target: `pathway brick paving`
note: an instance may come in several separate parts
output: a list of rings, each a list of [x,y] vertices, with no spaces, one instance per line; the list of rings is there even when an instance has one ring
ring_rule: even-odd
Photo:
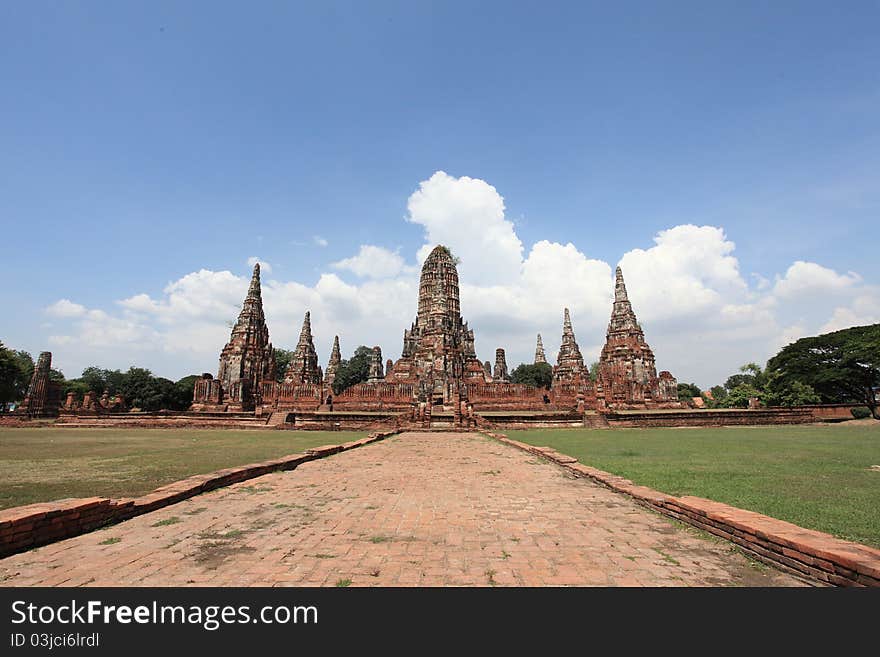
[[[477,434],[406,433],[372,445],[302,465],[293,471],[275,473],[202,495],[124,523],[0,560],[0,583],[7,586],[143,586],[336,585],[350,580],[352,586],[556,585],[645,586],[797,585],[803,582],[766,566],[757,567],[725,542],[714,540],[645,510],[626,498],[543,460]]]

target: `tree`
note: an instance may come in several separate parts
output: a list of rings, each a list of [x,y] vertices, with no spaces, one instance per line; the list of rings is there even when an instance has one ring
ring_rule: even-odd
[[[821,398],[810,385],[802,383],[796,380],[785,381],[775,374],[765,387],[765,402],[771,406],[785,406],[789,407],[821,403]]]
[[[720,385],[717,385],[710,388],[710,391],[716,403],[721,403],[725,401],[728,395],[728,391],[725,387]]]
[[[187,410],[192,403],[193,399],[193,393],[196,380],[202,378],[198,375],[189,375],[178,380],[175,384],[175,395],[174,404],[170,407],[176,410]]]
[[[595,361],[589,365],[589,376],[590,380],[594,382],[598,380],[599,366],[599,361]]]
[[[102,369],[93,365],[84,369],[79,379],[89,391],[101,394],[106,390],[111,395],[115,394],[120,391],[125,379],[125,375],[118,370],[112,370]]]
[[[693,397],[702,397],[702,392],[696,384],[692,383],[678,383],[678,399],[683,402],[692,403]]]
[[[775,376],[774,385],[790,386],[796,381],[811,387],[823,403],[837,403],[858,402],[868,407],[873,417],[879,420],[877,397],[877,392],[880,387],[880,324],[856,327],[834,332],[800,339],[784,348],[768,362],[767,370]]]
[[[336,376],[332,385],[334,394],[338,394],[344,390],[358,383],[368,380],[370,359],[372,355],[372,348],[362,345],[357,347],[354,354],[350,359],[342,360],[337,371]]]
[[[131,367],[123,376],[124,380],[119,391],[124,395],[127,403],[136,408],[146,411],[153,411],[165,409],[173,409],[177,404],[178,396],[174,382],[167,379],[153,376],[149,369]]]
[[[30,354],[24,351],[9,350],[0,341],[0,404],[4,411],[7,403],[20,401],[25,397],[33,372],[34,364]]]
[[[725,389],[729,392],[741,385],[748,385],[758,389],[762,389],[765,383],[766,376],[760,366],[753,362],[744,365],[739,368],[740,374],[736,374],[729,377],[724,385]]]
[[[13,352],[9,351],[0,341],[0,412],[5,412],[8,402],[18,401],[19,397],[20,380],[22,373],[17,360],[14,356]]]
[[[752,385],[744,383],[737,386],[730,391],[726,400],[726,406],[730,408],[748,408],[750,398],[760,398],[761,394],[759,390]]]
[[[534,364],[521,364],[514,369],[511,373],[511,382],[524,384],[540,388],[549,388],[552,382],[552,366],[547,363],[538,363]]]
[[[276,363],[276,380],[279,382],[283,381],[286,372],[295,352],[291,350],[287,350],[278,348],[275,348],[274,351]]]

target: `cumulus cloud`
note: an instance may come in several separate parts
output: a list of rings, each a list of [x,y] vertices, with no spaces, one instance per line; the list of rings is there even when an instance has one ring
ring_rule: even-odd
[[[457,178],[439,170],[427,180],[420,183],[419,189],[409,196],[407,221],[423,226],[426,242],[417,255],[418,261],[422,263],[434,246],[439,243],[449,246],[460,260],[460,273],[474,284],[505,284],[518,277],[522,262],[523,246],[515,232],[513,224],[504,217],[504,200],[494,187],[482,180],[464,176]]]
[[[586,361],[595,360],[601,348],[613,298],[613,264],[589,255],[589,245],[539,240],[526,249],[505,214],[504,198],[486,181],[437,171],[409,196],[407,221],[424,228],[424,245],[408,255],[379,244],[363,245],[352,256],[328,263],[315,282],[263,280],[263,301],[273,343],[286,349],[295,346],[305,310],[310,310],[317,351],[325,364],[334,335],[339,335],[344,356],[360,345],[380,345],[386,358],[399,357],[403,331],[415,317],[418,289],[418,266],[437,243],[447,245],[459,259],[462,314],[475,332],[478,357],[492,361],[496,347],[506,348],[509,366],[533,359],[536,332],[542,334],[547,355],[555,354],[561,341],[562,307],[570,308],[577,337]],[[785,344],[806,335],[880,320],[880,288],[868,285],[853,271],[843,274],[817,263],[797,261],[773,280],[741,273],[734,242],[718,226],[681,224],[657,232],[650,247],[631,249],[620,257],[631,301],[657,358],[658,369],[669,369],[682,381],[693,381],[704,387],[718,384],[745,362],[764,360]],[[169,283],[158,296],[138,293],[117,302],[113,312],[90,308],[64,298],[45,309],[56,321],[49,342],[58,349],[59,363],[70,363],[73,375],[90,363],[117,368],[140,363],[169,378],[214,369],[247,290],[249,276],[202,269]],[[326,246],[328,241],[314,235],[315,245]],[[344,272],[355,274],[355,282],[342,279]]]
[[[654,238],[655,246],[648,249],[632,249],[621,258],[620,264],[630,288],[630,298],[638,306],[641,317],[648,321],[693,316],[722,305],[725,299],[736,298],[749,288],[740,274],[737,260],[732,254],[736,246],[719,227],[685,224],[661,231]]]
[[[74,303],[67,299],[61,299],[46,308],[46,312],[51,316],[62,318],[78,317],[86,314],[86,308],[80,304]]]
[[[336,269],[348,270],[361,277],[372,278],[387,278],[395,276],[405,268],[405,262],[398,252],[393,252],[383,247],[371,245],[361,245],[358,254],[331,264]]]
[[[774,294],[781,298],[792,298],[839,292],[852,288],[862,282],[861,276],[853,272],[842,275],[831,269],[812,262],[796,261],[788,269],[782,277],[778,279],[774,287]]]
[[[247,259],[247,264],[251,269],[258,263],[260,264],[261,274],[269,274],[272,272],[272,268],[271,264],[260,258],[256,256],[252,256]]]

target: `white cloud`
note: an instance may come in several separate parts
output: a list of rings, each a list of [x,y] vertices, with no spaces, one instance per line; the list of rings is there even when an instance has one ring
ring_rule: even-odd
[[[436,172],[410,196],[408,221],[423,226],[426,241],[415,253],[403,254],[381,245],[362,245],[355,255],[328,264],[315,283],[270,280],[262,283],[264,306],[273,344],[290,350],[296,343],[305,310],[309,310],[320,361],[325,364],[334,335],[339,335],[344,356],[360,345],[381,345],[385,358],[399,358],[403,332],[415,317],[418,289],[417,263],[439,242],[460,256],[461,312],[475,333],[478,358],[493,361],[495,347],[505,347],[510,368],[533,359],[536,332],[542,334],[547,355],[556,353],[560,342],[563,307],[569,307],[581,350],[588,362],[596,358],[603,343],[613,295],[613,264],[589,256],[583,246],[539,240],[526,250],[506,216],[503,197],[486,181]],[[856,273],[842,274],[816,263],[797,261],[771,285],[765,277],[741,274],[733,243],[721,227],[682,224],[657,232],[650,247],[631,249],[620,258],[632,304],[656,356],[658,368],[705,387],[721,382],[745,362],[765,360],[784,345],[804,335],[880,321],[880,287],[866,285]],[[169,283],[159,295],[135,294],[119,301],[114,312],[92,309],[63,298],[45,310],[55,318],[49,343],[58,348],[58,359],[75,374],[89,364],[111,367],[146,366],[169,378],[216,369],[218,355],[241,308],[250,276],[202,269]],[[337,272],[351,272],[359,278],[353,283],[343,280]],[[327,241],[315,235],[314,244]]]
[[[648,249],[634,249],[624,254],[620,262],[628,287],[630,298],[637,307],[640,318],[648,321],[687,317],[700,314],[721,306],[726,298],[737,298],[749,288],[740,274],[737,259],[731,255],[735,247],[720,227],[685,224],[661,231],[654,238],[655,246]]]
[[[409,197],[407,221],[424,226],[426,243],[418,252],[418,261],[422,263],[435,244],[445,244],[460,259],[459,272],[473,284],[504,284],[518,277],[522,261],[523,245],[515,233],[513,224],[504,218],[504,201],[493,186],[482,180],[466,177],[455,178],[442,171],[437,171],[428,180],[420,182],[419,189]]]
[[[361,277],[372,278],[387,278],[395,276],[405,268],[405,262],[398,252],[393,252],[382,247],[371,245],[361,245],[358,254],[331,264],[334,268],[348,270]]]
[[[258,263],[260,264],[261,274],[269,274],[272,272],[272,268],[271,264],[260,258],[256,256],[252,256],[247,259],[247,264],[251,269]]]
[[[875,287],[864,287],[859,295],[855,297],[849,306],[840,306],[836,307],[830,319],[818,329],[820,333],[831,332],[855,326],[880,323],[880,291]]]
[[[839,274],[833,270],[812,262],[797,261],[789,267],[784,276],[778,279],[773,289],[775,295],[781,298],[787,298],[802,297],[834,293],[849,289],[863,281],[859,275],[851,272],[845,275]]]
[[[46,308],[46,312],[50,315],[56,317],[65,318],[78,317],[86,314],[86,308],[80,304],[74,303],[67,299],[61,299]]]
[[[313,235],[313,243],[320,247],[327,247],[329,243],[328,240],[318,235]]]

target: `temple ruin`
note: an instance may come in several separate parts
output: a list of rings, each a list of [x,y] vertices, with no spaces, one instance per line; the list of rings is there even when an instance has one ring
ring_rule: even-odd
[[[259,265],[255,266],[250,288],[228,344],[222,349],[217,379],[205,374],[195,388],[192,411],[253,411],[257,413],[329,411],[328,397],[337,412],[393,412],[404,418],[422,421],[438,413],[450,413],[457,426],[475,421],[480,411],[557,412],[581,413],[592,410],[678,407],[676,381],[667,371],[656,374],[653,352],[649,348],[629,302],[621,270],[617,269],[614,304],[596,381],[592,381],[576,339],[568,307],[563,310],[562,337],[550,387],[546,389],[511,382],[504,348],[496,348],[494,368],[489,361],[481,362],[476,355],[474,332],[461,317],[457,265],[447,246],[436,246],[422,265],[416,318],[404,333],[400,359],[383,363],[381,346],[372,347],[367,380],[334,394],[331,387],[342,361],[338,335],[334,339],[326,376],[322,374],[312,336],[310,312],[306,312],[296,348],[282,382],[275,381],[276,364],[265,321],[260,293]],[[541,334],[537,336],[535,363],[547,363]]]
[[[442,416],[453,426],[476,426],[485,421],[480,412],[516,414],[521,417],[553,415],[587,423],[587,416],[626,410],[648,411],[660,408],[679,408],[676,381],[668,371],[656,372],[655,359],[629,301],[621,269],[617,267],[612,311],[595,379],[591,378],[576,338],[569,308],[564,308],[560,346],[549,387],[538,387],[512,382],[504,348],[496,348],[494,365],[477,357],[474,333],[460,313],[459,281],[455,258],[446,246],[436,246],[422,265],[416,317],[404,332],[400,359],[384,361],[379,344],[370,351],[367,380],[333,393],[342,362],[339,336],[335,336],[325,375],[322,371],[313,340],[310,312],[306,311],[294,352],[281,381],[261,299],[260,264],[255,265],[248,290],[227,344],[220,351],[217,376],[207,373],[195,382],[190,414],[194,417],[268,418],[269,425],[289,425],[308,414],[315,428],[333,425],[341,410],[360,419],[361,425],[413,422],[432,427]],[[50,380],[51,354],[43,351],[39,357],[25,399],[16,413],[30,418],[126,412],[125,399],[91,390],[81,401],[72,392],[62,401],[59,387]],[[541,335],[537,335],[534,363],[548,363]]]
[[[30,418],[41,418],[58,416],[61,403],[62,390],[59,385],[50,379],[52,353],[47,351],[40,353],[35,365],[24,399],[15,412],[18,415]]]
[[[650,406],[677,400],[677,383],[669,371],[662,371],[657,375],[653,351],[645,341],[644,335],[629,301],[621,268],[617,267],[616,272],[614,304],[606,335],[606,341],[600,356],[598,372],[598,379],[605,395],[605,403],[612,407]]]

